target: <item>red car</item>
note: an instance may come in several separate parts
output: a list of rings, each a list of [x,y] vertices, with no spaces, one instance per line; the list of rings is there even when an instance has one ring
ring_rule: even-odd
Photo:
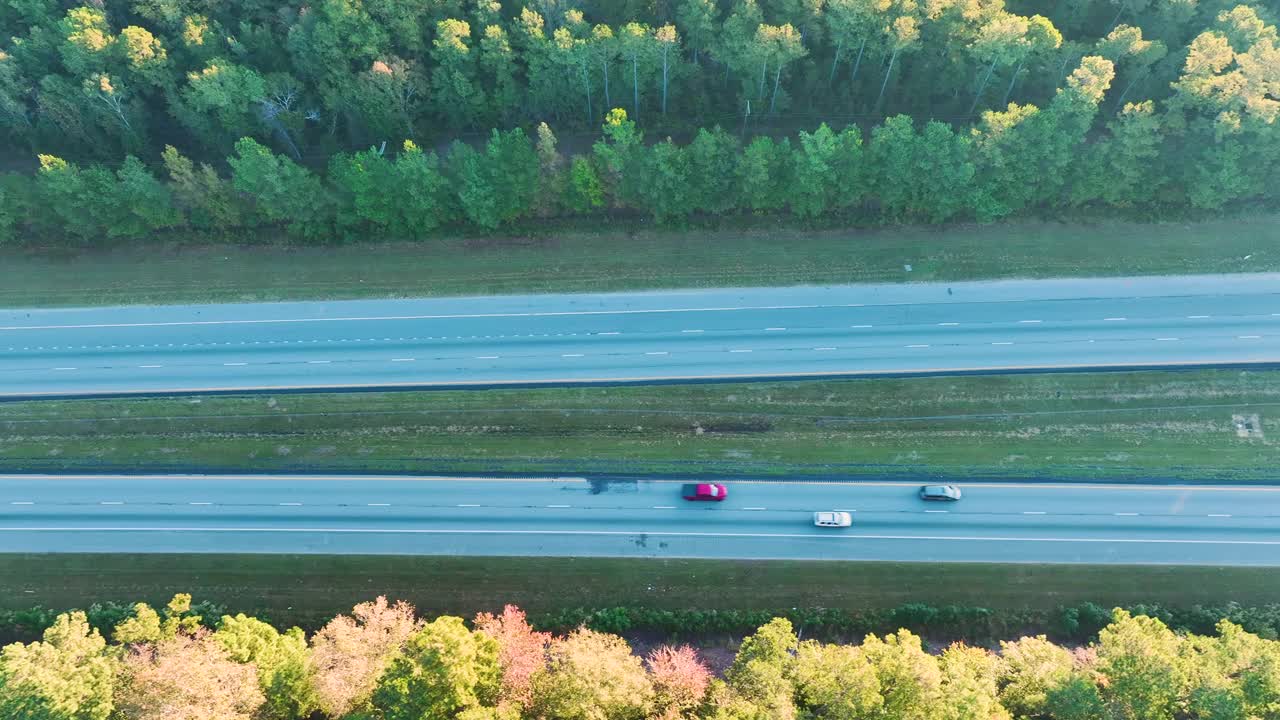
[[[727,495],[727,490],[723,484],[711,484],[685,484],[682,488],[682,493],[683,499],[691,501],[723,501]]]

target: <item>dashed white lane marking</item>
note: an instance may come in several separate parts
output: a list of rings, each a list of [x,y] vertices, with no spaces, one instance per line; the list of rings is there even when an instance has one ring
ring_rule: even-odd
[[[188,505],[197,506],[205,506],[212,505],[212,502],[198,502],[194,501],[188,503]]]
[[[1015,344],[1012,342],[1006,341],[1003,341],[999,342],[993,342],[990,344],[995,345],[1011,345]]]
[[[544,507],[551,508],[570,508],[571,506],[567,504],[549,504]]]
[[[832,347],[816,347],[818,348],[813,348],[814,351],[833,351],[837,349],[838,348]]]
[[[123,505],[126,504],[122,501],[102,501],[98,504],[103,505]]]
[[[1246,335],[1242,336],[1237,336],[1237,339],[1260,339],[1261,336],[1257,335]]]
[[[475,359],[499,359],[500,356],[476,356]]]
[[[393,358],[390,362],[411,362],[417,360],[414,358]]]
[[[865,324],[863,325],[855,325],[849,326],[852,328],[859,329],[863,329],[875,327],[873,325]]]
[[[941,322],[936,324],[939,326],[957,326],[961,324],[957,322],[956,322]]]
[[[1138,516],[1140,513],[1132,512],[1117,512],[1112,514],[1116,516]]]
[[[651,352],[646,352],[645,355],[654,356],[664,356],[670,354],[666,351],[653,351]]]
[[[927,348],[930,346],[927,344],[911,344],[904,347],[911,348]]]
[[[1028,515],[1044,515],[1047,513],[1044,511],[1025,511],[1021,514]]]
[[[1157,341],[1177,341],[1180,339],[1176,337],[1160,337],[1154,339]]]
[[[1038,324],[1043,321],[1036,319],[1038,320],[1020,320],[1018,324]]]
[[[749,349],[748,349],[732,349],[728,351],[731,353],[749,353],[753,351]]]
[[[457,507],[482,507],[478,504],[458,504]]]
[[[326,360],[309,360],[306,364],[328,364],[332,361]]]
[[[744,507],[743,510],[754,511],[763,511],[767,509],[768,508],[762,507]]]
[[[31,501],[13,501],[9,504],[14,505],[34,505],[35,503]]]
[[[680,331],[683,333],[690,334],[703,333],[705,330],[697,329],[686,329]]]
[[[652,506],[654,510],[655,509],[675,509],[675,506]]]
[[[767,330],[765,331],[785,331],[788,329],[784,327],[770,327],[765,329]]]
[[[146,368],[150,369],[155,368],[160,368],[164,366],[157,364],[151,364],[149,365],[140,365],[137,367],[142,368]]]
[[[561,357],[564,358],[569,358],[584,357],[584,354],[576,353],[572,353],[568,354],[562,354]]]
[[[1113,322],[1121,321],[1125,321],[1128,319],[1125,317],[1109,317],[1104,319],[1104,321]]]
[[[299,502],[282,502],[278,504],[281,506],[300,506],[303,504]]]
[[[74,371],[79,368],[73,367],[55,367],[54,370],[57,371]]]
[[[227,363],[223,363],[224,366],[244,366],[249,363],[243,362],[229,362]]]
[[[1230,514],[1209,514],[1208,517],[1229,518],[1233,516]]]
[[[388,503],[367,503],[367,507],[388,507],[391,505]]]
[[[596,334],[606,336],[614,336],[622,334],[617,331],[610,331],[608,332],[602,332]]]
[[[1206,319],[1212,317],[1208,315],[1191,315],[1186,317],[1189,319]]]
[[[926,510],[923,512],[928,513],[937,513],[942,514],[947,513],[950,511],[944,510]]]
[[[0,533],[139,533],[290,534],[381,535],[517,535],[540,536],[629,536],[749,538],[797,538],[809,540],[819,538],[828,542],[860,542],[868,540],[879,540],[1064,543],[1252,546],[1269,547],[1280,546],[1280,540],[1256,540],[1149,538],[1001,536],[838,534],[653,531],[639,529],[617,530],[524,530],[504,528],[454,529],[399,528],[261,527],[137,526],[128,527],[102,526],[0,527]]]

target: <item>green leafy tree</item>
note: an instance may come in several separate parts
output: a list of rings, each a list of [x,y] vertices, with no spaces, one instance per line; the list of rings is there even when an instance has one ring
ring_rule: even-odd
[[[40,168],[34,180],[36,201],[50,213],[32,218],[46,229],[64,233],[83,242],[99,239],[105,236],[108,224],[116,212],[115,203],[116,179],[110,171],[97,166],[83,169],[56,156],[39,155]]]
[[[1046,709],[1048,693],[1066,684],[1074,676],[1074,659],[1070,651],[1048,640],[1042,635],[1001,642],[998,665],[1001,704],[1016,717],[1041,717],[1047,715]]]
[[[1046,716],[1055,720],[1111,720],[1114,716],[1110,715],[1100,696],[1097,684],[1089,678],[1079,675],[1074,675],[1059,685],[1049,688],[1046,693],[1045,706]]]
[[[873,178],[870,184],[887,216],[901,218],[923,218],[935,222],[942,222],[969,211],[976,202],[972,188],[975,172],[970,139],[956,133],[948,125],[934,121],[926,124],[923,133],[916,133],[910,116],[898,115],[887,119],[882,125],[874,129],[867,152],[869,169]]]
[[[694,198],[690,188],[691,169],[686,149],[677,145],[669,138],[644,150],[644,161],[641,167],[629,172],[641,172],[642,181],[627,184],[635,189],[635,197],[627,198],[652,214],[656,222],[661,223],[686,216],[694,209]]]
[[[96,630],[90,628],[84,612],[59,614],[52,626],[45,630],[42,641],[28,644],[17,643],[6,646],[0,652],[0,715],[9,720],[107,720],[114,708],[113,695],[116,684],[117,661],[106,652],[106,643]]]
[[[861,648],[874,669],[883,702],[881,716],[885,718],[929,718],[942,702],[942,676],[938,660],[924,651],[920,638],[905,630],[880,638],[871,634],[866,637]]]
[[[728,686],[738,698],[739,708],[733,712],[742,717],[786,719],[796,717],[793,686],[790,677],[794,663],[793,654],[797,651],[798,639],[789,620],[776,618],[757,629],[755,634],[744,638],[732,664],[725,674]]]
[[[197,168],[191,160],[182,155],[172,146],[166,146],[162,158],[170,179],[170,186],[175,204],[180,208],[193,226],[205,230],[225,231],[240,226],[244,220],[244,204],[229,181],[221,177],[210,165],[203,163]]]
[[[479,42],[478,71],[485,96],[489,101],[488,117],[508,125],[522,108],[523,90],[517,78],[518,68],[515,54],[506,30],[496,23],[485,26]]]
[[[247,136],[236,143],[236,154],[228,159],[232,172],[233,187],[253,199],[256,209],[268,222],[284,223],[291,233],[310,238],[322,237],[331,227],[333,207],[330,197],[316,175],[283,156],[275,154]]]
[[[215,58],[199,71],[188,73],[186,86],[180,90],[174,106],[174,114],[183,125],[212,150],[224,150],[238,138],[255,135],[263,129],[258,110],[260,100],[267,96],[267,83],[257,71],[220,58]]]
[[[204,630],[193,635],[178,634],[156,642],[133,645],[124,659],[123,691],[117,694],[117,712],[122,720],[251,720],[263,705],[264,700],[253,665],[234,662],[227,651]]]
[[[330,717],[360,716],[371,709],[370,701],[379,679],[408,639],[422,624],[414,617],[414,608],[405,602],[389,603],[381,596],[374,601],[356,605],[350,616],[338,615],[314,635],[311,641],[310,670],[321,710]]]
[[[534,717],[555,718],[559,720],[639,720],[648,716],[653,700],[653,688],[640,659],[634,656],[626,642],[619,637],[580,628],[563,639],[553,641],[549,649],[547,668],[534,674],[532,678],[532,713]]]
[[[719,8],[714,0],[682,0],[676,9],[677,25],[684,34],[692,51],[692,63],[698,66],[700,54],[711,48],[716,42],[720,31]]]
[[[118,184],[117,191],[116,218],[108,229],[108,235],[115,237],[142,237],[154,231],[175,226],[181,223],[182,218],[175,206],[171,190],[153,175],[136,157],[128,156],[117,173]]]
[[[431,77],[432,99],[439,115],[444,118],[448,126],[455,129],[468,127],[482,114],[487,102],[478,79],[475,55],[470,46],[470,25],[465,21],[453,19],[438,21],[431,55],[435,65]]]
[[[915,0],[894,0],[891,6],[890,13],[891,21],[880,29],[884,45],[889,53],[889,60],[877,99],[874,105],[877,109],[881,107],[894,67],[900,55],[913,51],[919,47],[921,22]]]
[[[785,205],[789,180],[787,170],[790,163],[791,150],[789,138],[777,143],[767,136],[760,136],[753,139],[745,148],[736,169],[736,183],[741,193],[741,203],[743,207],[759,212],[776,210]]]
[[[652,34],[647,26],[639,23],[631,22],[621,28],[618,35],[619,51],[625,63],[629,66],[633,93],[633,103],[632,118],[639,118],[639,111],[641,76],[641,65],[650,63],[657,50]]]
[[[722,214],[735,208],[739,195],[736,185],[736,170],[741,152],[739,140],[717,126],[710,130],[700,129],[691,142],[684,148],[689,165],[689,192],[693,210],[715,214]]]
[[[485,633],[468,630],[461,618],[444,616],[424,626],[408,639],[400,655],[394,659],[380,680],[372,702],[385,720],[452,720],[474,710],[496,706],[500,675],[498,642]]]
[[[258,713],[264,720],[289,720],[309,715],[318,708],[308,672],[308,650],[304,634],[299,628],[291,628],[284,634],[279,633],[274,627],[258,619],[239,614],[235,616],[223,616],[219,626],[213,637],[226,651],[232,661],[254,665],[259,686],[266,701]]]
[[[572,211],[579,214],[591,213],[605,206],[604,186],[590,158],[575,154],[571,160],[565,190],[564,204]]]
[[[1099,633],[1098,652],[1098,672],[1108,680],[1102,689],[1101,697],[1111,716],[1117,720],[1170,720],[1175,717],[1178,702],[1187,692],[1187,670],[1182,655],[1181,640],[1159,620],[1144,616],[1136,616],[1117,608],[1113,614],[1113,622]]]
[[[812,134],[800,131],[798,146],[792,157],[791,181],[788,186],[790,211],[801,217],[810,218],[829,212],[840,189],[837,183],[837,158],[841,151],[839,138],[824,122]]]
[[[795,659],[792,675],[799,702],[808,715],[816,720],[840,720],[877,717],[883,705],[878,678],[866,655],[857,647],[846,645],[832,645],[811,641],[800,643]]]
[[[1000,703],[997,692],[997,659],[987,650],[957,643],[947,648],[940,657],[940,668],[942,673],[941,696],[946,700],[939,703],[937,717],[941,720],[968,720],[972,718],[982,718],[986,720],[1009,720],[1010,714]]]

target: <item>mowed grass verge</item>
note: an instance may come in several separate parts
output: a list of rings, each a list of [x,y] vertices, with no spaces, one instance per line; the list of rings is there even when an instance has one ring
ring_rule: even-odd
[[[8,248],[0,252],[0,307],[292,300],[714,287],[976,279],[1246,272],[1280,270],[1280,223],[1273,213],[1197,222],[1140,224],[1113,220],[1068,224],[1030,220],[989,225],[828,230],[803,230],[792,227],[671,231],[620,229],[603,221],[526,236],[473,240],[455,238],[421,243],[375,242],[317,247],[294,247],[270,244],[247,246],[167,242],[129,248],[89,251]]]
[[[105,600],[162,604],[177,591],[225,605],[230,612],[244,612],[313,628],[355,604],[382,594],[412,602],[423,615],[454,614],[466,617],[513,602],[533,614],[577,607],[642,606],[665,609],[777,609],[820,607],[855,610],[889,608],[912,602],[977,606],[993,609],[1046,610],[1088,601],[1108,606],[1156,603],[1172,607],[1237,602],[1247,606],[1273,603],[1280,588],[1280,574],[1269,568],[880,563],[862,562],[508,558],[478,557],[286,555],[76,555],[0,554],[0,609],[84,607]]]
[[[0,404],[0,472],[92,471],[438,473],[520,473],[804,478],[918,477],[1240,481],[1275,480],[1280,437],[1280,371],[1211,371],[1057,374],[653,386],[17,402]],[[1256,420],[1255,432],[1242,435],[1235,422]]]

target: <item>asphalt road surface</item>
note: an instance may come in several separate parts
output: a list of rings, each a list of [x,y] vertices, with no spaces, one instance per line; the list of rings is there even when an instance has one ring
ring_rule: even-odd
[[[1022,370],[1268,364],[1280,361],[1280,274],[1159,278],[880,285],[408,300],[24,310],[0,310],[0,397],[371,387],[484,386],[497,384],[607,382],[1007,371]]]
[[[952,504],[919,501],[916,485],[893,483],[837,483],[731,482],[724,503],[682,501],[679,483],[658,481],[591,482],[580,479],[375,478],[238,476],[70,477],[0,476],[0,552],[182,552],[333,553],[726,558],[1065,563],[1188,564],[1280,566],[1280,487],[1252,487],[984,484],[963,485],[964,499]],[[855,517],[851,529],[814,528],[813,511],[846,509]]]

